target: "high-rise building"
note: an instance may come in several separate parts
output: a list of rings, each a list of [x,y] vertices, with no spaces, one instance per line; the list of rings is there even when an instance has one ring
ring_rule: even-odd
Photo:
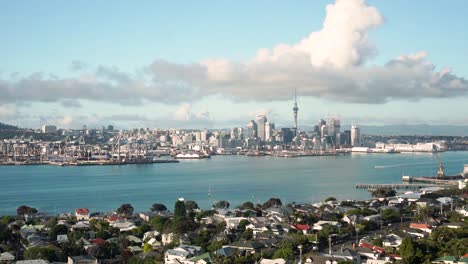
[[[266,141],[271,140],[273,136],[273,132],[274,128],[275,128],[274,123],[266,122],[265,125],[265,139]]]
[[[246,129],[246,139],[249,138],[256,138],[257,136],[257,125],[255,121],[253,120],[252,120],[247,124]]]
[[[352,125],[351,130],[351,145],[355,147],[361,146],[361,141],[360,130],[358,126],[356,125]]]
[[[41,129],[42,131],[42,133],[57,133],[57,127],[53,125],[43,125]]]
[[[257,119],[257,136],[263,141],[265,141],[266,137],[265,136],[265,126],[267,122],[267,120],[266,116],[262,115],[259,115]]]
[[[293,137],[293,133],[290,128],[281,128],[281,134],[282,142],[288,144],[286,143],[291,143],[294,136]]]
[[[337,135],[340,133],[340,120],[335,118],[330,118],[327,123],[328,131],[327,135],[330,136],[333,142],[332,144],[337,145],[341,144],[340,143]]]
[[[349,145],[347,146],[351,145],[351,130],[344,130],[343,134],[342,132],[341,143],[343,145]]]

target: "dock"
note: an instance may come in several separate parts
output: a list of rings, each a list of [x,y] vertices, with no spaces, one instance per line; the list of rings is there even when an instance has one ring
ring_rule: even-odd
[[[440,185],[434,184],[426,184],[420,183],[422,184],[356,184],[356,188],[359,189],[377,189],[382,188],[401,189],[417,189],[431,187],[440,187]]]

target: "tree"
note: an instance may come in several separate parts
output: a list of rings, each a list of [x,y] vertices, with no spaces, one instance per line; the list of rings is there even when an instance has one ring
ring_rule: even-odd
[[[382,188],[379,188],[371,192],[373,197],[383,198],[388,197],[392,197],[396,195],[396,191],[390,188],[386,187]]]
[[[159,212],[166,211],[167,209],[167,207],[163,204],[158,203],[154,203],[150,209],[151,211],[155,211]]]
[[[266,202],[262,205],[263,210],[264,209],[267,209],[273,207],[281,207],[282,205],[282,203],[280,199],[278,198],[271,198]]]
[[[325,199],[325,202],[333,201],[337,201],[338,200],[334,197],[329,197]]]
[[[255,207],[253,203],[249,201],[246,201],[248,202],[244,202],[240,207],[239,205],[239,209],[244,210],[251,210],[255,209]]]
[[[58,237],[56,236],[59,235],[67,234],[68,230],[68,228],[64,225],[60,225],[62,224],[54,226],[50,229],[49,234],[50,239],[54,240]]]
[[[277,250],[276,250],[273,255],[273,259],[282,258],[286,260],[293,260],[294,258],[293,252],[291,248],[281,248]]]
[[[34,259],[43,259],[48,261],[51,262],[58,260],[56,256],[55,252],[52,248],[46,247],[29,247],[24,253],[24,255],[25,259],[29,260]]]
[[[399,220],[400,218],[400,213],[397,211],[390,209],[384,209],[381,213],[382,220],[388,222],[394,222]]]
[[[399,249],[401,257],[402,257],[403,264],[413,264],[420,263],[422,255],[422,253],[420,249],[416,249],[416,247],[413,241],[410,237],[405,237],[407,238],[404,238],[401,245]]]
[[[143,250],[145,253],[150,252],[153,250],[151,245],[146,243],[145,242]]]
[[[131,216],[133,214],[134,210],[133,206],[130,204],[123,204],[117,209],[117,213],[124,216]]]
[[[220,209],[228,209],[230,205],[229,202],[228,202],[224,200],[220,201],[219,201],[215,204],[215,208]]]
[[[187,200],[185,203],[186,210],[189,211],[193,211],[199,209],[199,207],[197,203],[195,201],[191,200]]]
[[[161,216],[157,215],[159,216],[155,216],[150,220],[151,224],[155,230],[161,233],[164,231],[165,224],[168,222],[170,222],[170,219],[166,217]]]
[[[174,222],[184,220],[186,217],[186,210],[185,203],[183,199],[178,199],[175,204],[174,215]]]
[[[11,232],[8,228],[6,224],[0,223],[0,241],[5,241],[9,239],[11,234]]]
[[[23,205],[17,208],[17,215],[21,216],[30,215],[36,214],[38,212],[37,209],[24,205]]]

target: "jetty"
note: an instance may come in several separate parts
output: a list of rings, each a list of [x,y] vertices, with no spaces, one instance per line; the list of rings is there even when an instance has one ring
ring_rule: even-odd
[[[401,189],[418,189],[432,187],[440,187],[440,185],[434,184],[427,184],[423,183],[419,184],[406,184],[402,183],[404,184],[356,184],[356,188],[359,189],[377,189],[382,188]]]

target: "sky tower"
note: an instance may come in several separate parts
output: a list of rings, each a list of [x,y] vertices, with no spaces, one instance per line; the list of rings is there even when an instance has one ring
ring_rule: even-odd
[[[297,97],[296,88],[294,91],[294,98],[295,100],[293,109],[294,115],[294,128],[296,135],[298,130],[297,122],[297,118],[299,107],[298,109],[297,102]]]

